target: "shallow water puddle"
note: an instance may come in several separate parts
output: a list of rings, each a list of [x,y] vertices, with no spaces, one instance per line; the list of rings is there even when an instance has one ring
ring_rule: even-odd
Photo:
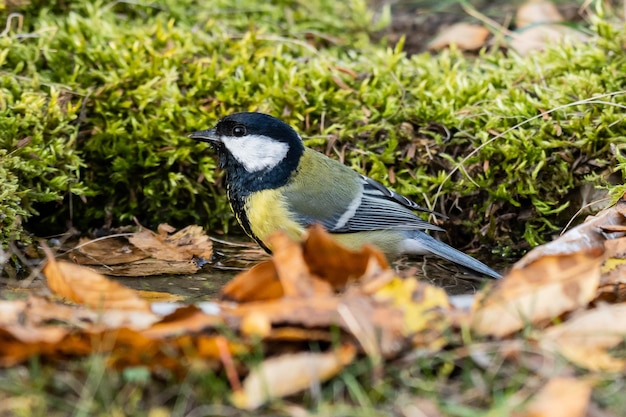
[[[167,293],[180,296],[180,301],[190,303],[218,298],[224,285],[239,273],[270,257],[253,243],[237,240],[230,240],[213,239],[215,255],[212,260],[204,266],[200,272],[190,275],[165,275],[134,277],[109,277],[133,289],[144,291]],[[432,284],[444,288],[449,295],[476,293],[488,280],[460,270],[457,266],[434,257],[412,259],[402,258],[392,264],[400,276],[418,276]],[[2,298],[27,296],[30,292],[44,290],[45,284],[36,278],[27,288],[19,289],[25,283],[21,281],[10,282],[5,287]]]

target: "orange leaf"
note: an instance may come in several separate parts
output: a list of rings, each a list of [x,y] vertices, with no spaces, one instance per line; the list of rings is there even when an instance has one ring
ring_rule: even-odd
[[[547,256],[536,261],[522,269],[514,269],[490,290],[484,291],[475,303],[472,320],[473,327],[480,334],[504,336],[522,328],[527,324],[553,318],[582,306],[586,306],[594,297],[600,277],[600,266],[603,260],[603,253],[600,249],[563,256]]]
[[[280,231],[270,237],[274,254],[271,261],[262,262],[249,270],[240,274],[224,287],[222,294],[224,299],[242,302],[256,301],[274,299],[286,296],[304,297],[316,294],[332,294],[332,289],[341,290],[350,282],[358,280],[365,276],[376,275],[389,267],[383,253],[368,245],[357,251],[351,251],[338,244],[320,225],[309,227],[308,235],[302,244],[293,242]]]
[[[309,228],[307,237],[303,243],[303,256],[311,273],[330,283],[334,289],[338,290],[343,288],[349,282],[360,279],[365,273],[372,258],[377,263],[380,269],[388,269],[388,264],[384,255],[378,249],[367,245],[358,251],[349,250],[338,243],[320,225],[315,225]]]
[[[231,300],[241,302],[247,302],[274,299],[283,297],[284,293],[282,285],[278,277],[273,261],[264,261],[239,274],[223,287],[222,292],[222,299]]]
[[[270,238],[271,246],[274,252],[273,261],[275,267],[286,297],[309,297],[315,294],[331,294],[332,290],[327,283],[312,278],[309,268],[303,256],[303,252],[302,245],[291,240],[286,234],[280,232],[273,234]]]
[[[458,23],[444,29],[428,44],[428,48],[432,50],[441,50],[453,44],[462,50],[475,50],[479,49],[485,45],[488,36],[490,32],[485,27],[478,25],[466,23]]]
[[[148,302],[140,297],[137,292],[105,277],[83,266],[61,261],[57,262],[52,254],[48,253],[48,259],[43,270],[48,285],[52,292],[66,299],[97,309],[127,309],[149,311],[150,307]]]

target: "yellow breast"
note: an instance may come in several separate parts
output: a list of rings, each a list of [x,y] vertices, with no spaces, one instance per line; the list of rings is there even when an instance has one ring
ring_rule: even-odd
[[[286,204],[279,194],[276,190],[264,190],[253,194],[249,197],[245,207],[246,212],[252,233],[258,238],[266,244],[268,237],[273,233],[279,230],[283,231],[291,238],[295,240],[300,240],[305,230],[290,216]]]

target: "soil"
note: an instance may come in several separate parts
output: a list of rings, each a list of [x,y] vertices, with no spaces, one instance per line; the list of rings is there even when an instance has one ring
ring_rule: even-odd
[[[371,0],[371,7],[379,13],[385,5],[390,4],[392,21],[390,25],[379,34],[379,39],[386,38],[389,43],[393,45],[404,35],[405,39],[405,52],[410,55],[428,51],[428,44],[439,32],[456,23],[461,22],[480,24],[481,22],[466,12],[460,2],[453,0],[435,2],[431,0],[422,1],[412,0],[403,1],[385,0]],[[498,1],[474,0],[469,2],[472,8],[481,15],[511,30],[515,29],[515,15],[517,8],[526,2],[518,1]],[[576,2],[555,4],[567,23],[580,21],[582,17],[579,11],[581,5]]]

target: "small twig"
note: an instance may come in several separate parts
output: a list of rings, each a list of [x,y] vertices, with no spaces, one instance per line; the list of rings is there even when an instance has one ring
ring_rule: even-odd
[[[579,215],[587,208],[591,206],[600,202],[609,200],[612,198],[608,197],[606,197],[601,199],[590,202],[582,206],[570,219],[561,232],[560,235],[563,235],[567,230],[571,224],[575,219]]]
[[[74,247],[64,252],[60,253],[57,254],[56,257],[61,256],[73,251],[81,248],[88,245],[96,242],[99,241],[111,238],[120,237],[131,236],[135,233],[121,233],[117,234],[114,234],[90,240]]]
[[[24,18],[22,14],[16,13],[11,13],[7,18],[5,28],[1,33],[0,31],[0,37],[4,37],[5,36],[11,31],[11,26],[12,20],[17,19],[17,28],[16,28],[18,32],[21,31],[23,24],[23,20]]]
[[[472,6],[465,1],[461,1],[460,4],[464,11],[469,15],[473,17],[496,30],[501,33],[511,37],[516,37],[517,34],[509,30],[501,25],[497,22],[481,13]]]

